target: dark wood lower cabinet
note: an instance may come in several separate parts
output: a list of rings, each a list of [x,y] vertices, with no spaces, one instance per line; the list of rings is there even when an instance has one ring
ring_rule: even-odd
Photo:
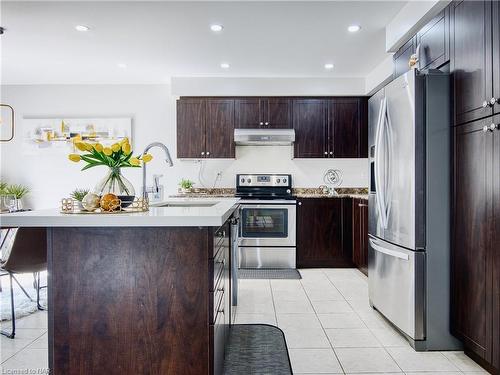
[[[353,223],[352,228],[353,248],[352,253],[354,265],[366,275],[368,272],[368,199],[353,198],[352,201]]]
[[[351,236],[352,226],[352,203],[350,198],[299,198],[297,204],[297,268],[320,267],[352,267],[352,240]]]
[[[487,130],[492,123],[500,124],[500,115],[496,119],[490,118],[455,127],[454,174],[453,242],[452,253],[452,332],[463,341],[467,352],[472,355],[491,371],[499,373],[499,321],[500,279],[499,275],[500,249],[498,235],[500,212],[499,194],[500,188],[500,148],[500,130]]]
[[[166,227],[144,228],[48,228],[49,310],[49,364],[52,375],[103,374],[117,375],[130,374],[162,375],[166,374],[219,375],[222,371],[231,313],[229,299],[231,294],[229,285],[230,269],[230,232],[227,225],[217,230],[213,228]]]

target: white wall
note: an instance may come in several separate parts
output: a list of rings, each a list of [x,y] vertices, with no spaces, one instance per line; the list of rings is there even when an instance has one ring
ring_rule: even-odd
[[[171,151],[172,156],[176,156],[176,127],[175,100],[168,85],[9,85],[1,87],[0,101],[14,106],[16,117],[16,135],[13,141],[0,145],[1,179],[10,183],[20,183],[28,185],[33,190],[26,203],[33,208],[57,207],[62,197],[66,196],[76,187],[93,187],[106,171],[102,166],[81,173],[80,169],[83,165],[70,162],[65,155],[45,157],[22,155],[22,117],[96,117],[129,116],[133,118],[133,146],[138,153],[150,142],[157,141],[165,143]],[[277,172],[293,174],[296,187],[316,187],[323,183],[323,174],[329,168],[340,168],[344,175],[344,187],[367,187],[367,159],[323,160],[291,160],[292,147],[237,147],[235,160],[180,161],[174,158],[174,168],[169,168],[162,162],[159,150],[151,151],[156,158],[147,169],[150,177],[153,173],[164,174],[163,182],[166,186],[167,194],[175,193],[180,178],[190,178],[200,186],[213,187],[218,171],[222,173],[217,187],[235,187],[235,173],[258,172]],[[138,194],[141,183],[141,169],[125,169],[125,176],[132,181]]]

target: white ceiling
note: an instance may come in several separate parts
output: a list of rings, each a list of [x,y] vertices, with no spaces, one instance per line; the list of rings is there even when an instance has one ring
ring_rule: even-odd
[[[166,83],[173,77],[213,76],[232,77],[364,77],[386,57],[384,27],[407,2],[373,1],[294,2],[206,2],[27,2],[17,1],[1,3],[1,25],[7,30],[1,37],[2,82],[9,84],[68,83]],[[225,25],[222,33],[216,35],[208,28],[213,22]],[[363,29],[357,33],[349,33],[346,28],[351,24],[359,24]],[[76,24],[88,25],[91,29],[84,33],[74,30]],[[323,66],[327,61],[335,64],[334,70],[326,71]],[[226,71],[220,68],[220,62],[228,62],[231,66]],[[127,64],[125,69],[117,67],[121,63]]]

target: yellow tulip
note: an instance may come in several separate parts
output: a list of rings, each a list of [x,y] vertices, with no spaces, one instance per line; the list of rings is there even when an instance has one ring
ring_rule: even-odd
[[[107,147],[104,147],[103,149],[103,153],[108,156],[111,156],[113,152],[111,148]]]
[[[84,142],[75,142],[75,145],[77,149],[81,151],[85,151],[87,150],[86,146]]]
[[[69,160],[73,161],[74,162],[79,162],[81,160],[81,156],[77,154],[69,154],[68,156]]]
[[[142,156],[142,160],[146,163],[150,162],[153,158],[154,157],[150,154],[145,154]]]
[[[131,165],[135,166],[139,166],[140,164],[140,160],[138,158],[134,157],[132,159],[131,157],[129,161]]]
[[[126,154],[128,155],[131,151],[131,147],[129,143],[123,143],[121,147],[122,151]]]
[[[102,152],[103,150],[103,146],[99,143],[97,143],[93,145],[94,149],[98,152]]]
[[[93,149],[93,145],[89,143],[85,143],[86,152],[87,151],[91,151]]]
[[[122,145],[128,143],[129,143],[129,139],[126,137],[124,138],[120,141],[121,146]]]
[[[117,152],[120,151],[121,147],[121,145],[117,143],[116,143],[112,145],[111,148],[113,152]]]

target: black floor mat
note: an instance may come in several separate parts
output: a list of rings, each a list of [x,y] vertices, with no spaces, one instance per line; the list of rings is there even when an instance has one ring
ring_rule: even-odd
[[[295,269],[238,269],[238,278],[243,279],[300,279],[302,278],[299,271]]]
[[[246,325],[232,325],[224,366],[224,375],[291,375],[292,371],[285,339],[283,332],[278,328],[274,326],[261,324],[250,324]]]

